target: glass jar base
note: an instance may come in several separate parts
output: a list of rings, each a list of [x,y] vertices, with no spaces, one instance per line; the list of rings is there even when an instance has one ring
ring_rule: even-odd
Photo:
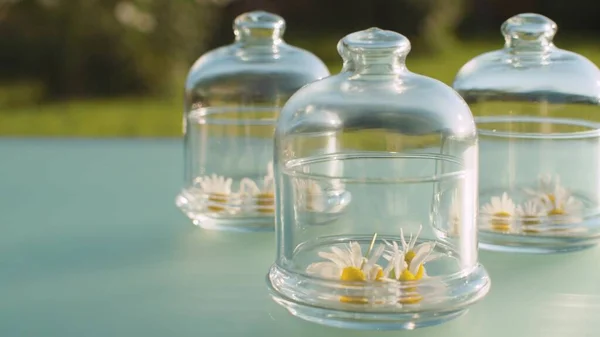
[[[184,193],[180,193],[176,199],[175,204],[187,217],[191,219],[193,224],[204,229],[228,231],[247,232],[255,232],[274,231],[274,219],[273,215],[264,215],[259,213],[252,216],[212,216],[208,213],[204,211],[198,211],[186,197]]]
[[[498,233],[480,230],[479,233],[479,247],[484,250],[504,252],[512,252],[540,254],[578,251],[594,247],[600,243],[600,235],[583,237],[549,236],[519,235],[508,233]]]
[[[270,294],[274,301],[289,311],[292,315],[308,321],[324,325],[343,328],[366,330],[408,330],[440,324],[464,314],[469,306],[475,303],[486,295],[490,287],[490,280],[486,271],[481,265],[477,265],[469,274],[456,275],[443,281],[447,286],[448,296],[438,297],[435,303],[398,306],[389,306],[382,308],[375,306],[362,306],[358,304],[351,304],[345,307],[343,303],[336,303],[318,298],[306,298],[314,295],[319,296],[304,288],[314,286],[319,288],[319,281],[310,279],[305,276],[291,272],[274,265],[267,276],[266,280]],[[297,286],[302,283],[302,287]]]
[[[359,330],[376,330],[380,331],[401,330],[410,330],[437,325],[447,322],[460,316],[467,312],[467,309],[452,311],[427,314],[361,314],[344,311],[321,308],[301,304],[288,298],[281,297],[276,293],[272,291],[271,296],[275,302],[287,309],[290,314],[306,321],[332,327]]]

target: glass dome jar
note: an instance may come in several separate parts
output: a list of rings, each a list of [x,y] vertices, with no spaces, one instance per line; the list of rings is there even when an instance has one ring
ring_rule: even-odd
[[[275,133],[274,167],[276,186],[276,222],[277,258],[268,275],[268,283],[272,297],[293,314],[307,320],[333,326],[371,329],[408,329],[435,324],[457,316],[487,293],[490,282],[486,272],[478,262],[475,218],[477,201],[477,141],[475,124],[469,108],[458,94],[439,81],[412,73],[405,67],[405,59],[410,49],[409,41],[398,33],[372,28],[345,36],[337,46],[345,66],[341,73],[310,84],[293,95],[283,108]],[[312,207],[306,207],[306,200],[312,201]]]
[[[594,64],[582,56],[556,47],[552,41],[558,26],[551,20],[539,14],[519,14],[507,20],[501,27],[505,40],[504,48],[477,56],[461,68],[454,81],[454,87],[468,103],[475,117],[480,140],[479,221],[481,248],[512,251],[545,252],[576,250],[596,245],[600,236],[600,72]]]
[[[211,51],[199,58],[192,67],[187,78],[185,89],[184,138],[185,184],[175,203],[195,224],[205,228],[239,230],[273,230],[274,198],[272,164],[274,127],[281,107],[293,93],[306,84],[329,75],[328,70],[321,60],[309,52],[286,44],[282,38],[286,24],[280,16],[261,11],[242,14],[235,19],[233,27],[236,38],[233,44]]]

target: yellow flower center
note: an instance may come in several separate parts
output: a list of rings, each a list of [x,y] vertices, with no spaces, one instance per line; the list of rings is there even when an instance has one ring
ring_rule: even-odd
[[[361,269],[351,266],[349,267],[345,267],[342,271],[341,280],[344,281],[366,281],[366,277],[364,273]]]
[[[224,211],[225,207],[218,204],[223,204],[227,202],[228,198],[228,196],[224,194],[218,193],[211,193],[213,194],[209,194],[208,201],[209,199],[209,204],[208,209],[212,211],[217,212]]]
[[[407,269],[405,269],[401,274],[399,278],[400,281],[412,281],[416,280],[416,276],[413,274]]]
[[[521,232],[528,233],[538,233],[540,229],[536,229],[535,227],[531,227],[534,226],[541,224],[541,220],[536,216],[524,216],[522,219],[522,223],[524,227]]]
[[[510,228],[510,220],[511,214],[507,212],[503,211],[492,214],[493,215],[493,219],[491,221],[491,225],[492,229],[499,231],[508,231]]]
[[[384,274],[383,273],[383,269],[381,267],[377,267],[378,269],[377,268],[377,273],[375,277],[376,282],[377,281],[378,281],[382,280],[380,279],[383,278]]]
[[[406,296],[400,299],[399,302],[403,304],[414,304],[418,303],[423,299],[422,296],[417,293],[413,293],[411,294]]]
[[[365,298],[357,297],[341,296],[340,299],[341,302],[345,303],[360,304],[364,304],[368,303],[368,300]]]
[[[522,219],[522,221],[523,225],[527,226],[538,225],[541,223],[540,219],[536,216],[524,216]]]
[[[257,195],[257,203],[258,207],[257,208],[259,212],[264,213],[273,213],[274,197],[273,193],[267,192],[263,193],[261,193]]]
[[[418,280],[422,279],[424,275],[424,271],[425,272],[423,264],[420,264],[417,272],[415,276],[415,279]]]
[[[558,216],[565,215],[566,212],[563,209],[559,208],[554,208],[547,214],[550,216]]]
[[[342,270],[341,281],[366,281],[366,276],[362,270],[358,268],[350,266],[352,267],[347,267]],[[344,303],[359,304],[364,304],[368,303],[367,298],[346,296],[341,296],[340,301]],[[383,271],[381,267],[377,267],[378,269],[375,280],[380,280],[383,276]]]
[[[412,251],[408,251],[405,256],[405,262],[410,265],[411,262],[416,255],[416,253],[415,252],[411,250]]]
[[[401,274],[399,278],[399,281],[414,281],[422,279],[424,275],[425,270],[423,264],[420,264],[416,274],[411,273],[408,269],[405,269]]]
[[[417,288],[412,287],[404,289],[407,294],[398,301],[403,304],[414,304],[420,302],[423,298],[416,292]],[[423,277],[424,272],[424,268],[421,263],[418,270],[417,275],[412,274],[409,270],[404,270],[401,274],[399,280],[402,281],[414,281],[418,280]]]

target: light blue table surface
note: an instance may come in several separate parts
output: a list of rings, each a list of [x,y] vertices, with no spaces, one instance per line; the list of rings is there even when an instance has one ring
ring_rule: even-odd
[[[296,319],[270,300],[265,287],[265,275],[274,258],[274,233],[245,234],[204,231],[192,226],[172,203],[181,184],[182,154],[180,140],[93,140],[1,139],[0,147],[0,336],[80,337],[111,336],[261,336],[309,337],[328,336],[500,337],[567,336],[571,337],[600,336],[600,249],[557,255],[524,255],[481,252],[481,259],[492,277],[492,289],[489,295],[461,318],[439,326],[412,331],[396,332],[357,331],[323,327]]]

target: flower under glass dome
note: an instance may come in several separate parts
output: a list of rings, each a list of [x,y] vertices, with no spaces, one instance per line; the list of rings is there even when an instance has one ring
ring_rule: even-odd
[[[186,82],[184,123],[185,169],[185,184],[176,200],[177,205],[197,225],[206,228],[241,230],[273,230],[274,198],[274,186],[272,165],[273,145],[272,137],[277,117],[282,106],[293,93],[306,84],[329,75],[327,68],[317,57],[307,51],[286,44],[282,38],[286,22],[280,17],[266,12],[258,11],[244,14],[236,18],[233,27],[236,38],[233,44],[210,51],[198,59],[191,69]]]
[[[528,13],[516,15],[505,22],[501,29],[505,39],[504,48],[477,56],[462,67],[454,82],[454,87],[468,103],[475,117],[480,140],[479,225],[482,248],[534,252],[546,252],[576,250],[596,245],[600,236],[600,72],[594,64],[582,56],[556,47],[552,41],[558,27],[552,20],[541,15]]]
[[[277,258],[268,275],[268,283],[273,298],[296,316],[319,323],[342,327],[388,329],[406,329],[435,324],[457,316],[486,294],[490,283],[487,273],[478,262],[475,218],[477,203],[477,140],[475,124],[469,108],[459,95],[442,82],[409,72],[404,64],[411,45],[404,36],[394,32],[372,28],[345,36],[337,46],[345,63],[341,73],[310,84],[293,95],[282,110],[275,134],[274,176],[276,189],[276,222]]]

